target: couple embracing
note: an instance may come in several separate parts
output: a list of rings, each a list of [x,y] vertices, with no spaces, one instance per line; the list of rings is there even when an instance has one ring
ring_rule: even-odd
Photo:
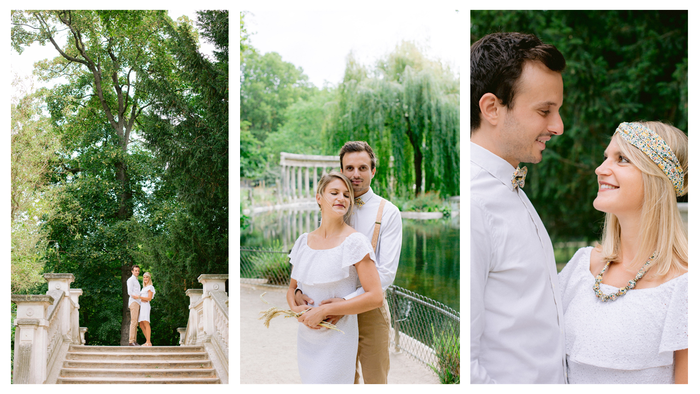
[[[341,171],[322,175],[317,187],[316,200],[321,212],[321,222],[319,228],[298,238],[289,255],[292,269],[287,301],[292,310],[302,314],[298,319],[297,351],[298,365],[302,383],[359,383],[361,370],[363,383],[386,383],[389,369],[389,311],[383,293],[393,282],[398,267],[402,236],[400,211],[392,204],[374,193],[370,185],[376,171],[376,159],[372,148],[364,141],[353,141],[345,144],[339,152]],[[335,324],[340,331],[323,328],[318,324],[324,321]]]
[[[471,383],[688,383],[688,239],[675,201],[687,192],[688,174],[687,136],[677,128],[658,122],[624,122],[616,128],[595,172],[599,190],[593,204],[596,209],[606,213],[602,239],[595,247],[581,248],[557,275],[552,245],[546,229],[522,188],[527,172],[519,163],[540,163],[547,142],[565,131],[559,110],[562,105],[564,57],[554,46],[542,43],[536,36],[518,33],[493,33],[482,38],[471,47],[471,244],[470,248]]]
[[[143,278],[144,287],[142,289],[138,278],[141,268],[137,265],[132,265],[132,275],[127,281],[127,290],[129,297],[130,320],[129,341],[129,346],[142,346],[137,343],[137,323],[141,329],[146,339],[146,341],[143,346],[152,346],[151,341],[150,312],[151,309],[150,302],[153,298],[155,291],[151,278],[151,274],[148,272],[144,273]]]

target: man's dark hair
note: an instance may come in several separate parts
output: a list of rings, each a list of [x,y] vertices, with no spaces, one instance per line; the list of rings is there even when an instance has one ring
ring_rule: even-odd
[[[540,62],[553,71],[561,73],[566,66],[566,62],[560,51],[552,45],[543,43],[536,35],[513,32],[500,32],[490,34],[483,37],[471,46],[470,62],[471,68],[471,132],[479,128],[481,120],[479,102],[483,95],[487,93],[493,93],[508,109],[512,109],[513,101],[516,94],[517,84],[522,72],[523,66],[526,61],[535,61]]]
[[[138,268],[140,269],[139,265],[132,265],[131,269],[132,273],[134,268]]]
[[[376,163],[376,158],[374,153],[372,149],[368,143],[364,141],[350,141],[345,143],[341,149],[339,154],[340,158],[340,162],[341,172],[343,169],[343,158],[346,153],[355,152],[360,152],[364,151],[368,153],[371,161],[371,170],[375,169]]]

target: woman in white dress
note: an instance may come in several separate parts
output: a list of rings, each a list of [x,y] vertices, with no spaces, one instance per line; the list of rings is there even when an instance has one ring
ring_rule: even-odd
[[[321,210],[322,221],[319,229],[300,235],[289,255],[293,266],[287,300],[290,308],[296,312],[307,311],[299,317],[297,344],[298,366],[302,383],[340,383],[353,384],[358,341],[357,314],[380,307],[384,300],[371,243],[364,235],[357,232],[346,223],[351,211],[354,199],[351,183],[343,174],[332,172],[322,176],[317,189],[316,200]],[[295,291],[299,289],[313,299],[341,298],[355,291],[358,278],[365,292],[351,299],[313,307],[308,305],[297,306],[294,300]],[[345,315],[335,324],[341,332],[318,326],[322,321],[333,315]]]
[[[606,214],[602,240],[597,246],[580,249],[559,274],[563,303],[569,383],[688,383],[688,239],[677,206],[677,197],[687,194],[688,171],[687,136],[677,128],[658,122],[620,123],[605,152],[605,160],[596,170],[599,188],[593,207]]]
[[[141,290],[140,297],[141,295],[141,303],[138,321],[141,329],[144,334],[146,341],[143,346],[152,346],[151,341],[150,312],[151,308],[150,303],[155,293],[155,289],[152,283],[150,272],[146,272],[143,276],[143,282],[144,286]]]

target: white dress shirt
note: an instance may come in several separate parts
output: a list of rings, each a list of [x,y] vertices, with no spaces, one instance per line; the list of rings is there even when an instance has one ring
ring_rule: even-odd
[[[399,263],[402,241],[402,222],[400,212],[396,206],[387,200],[383,209],[379,236],[375,252],[377,260],[376,264],[381,283],[383,292],[392,284],[395,278]],[[360,197],[365,204],[361,207],[354,205],[349,224],[357,231],[365,235],[371,242],[374,231],[377,214],[381,198],[375,194],[371,188]],[[365,292],[358,282],[358,290],[343,298],[348,300]]]
[[[566,383],[566,357],[562,306],[552,245],[543,223],[522,189],[513,190],[511,179],[515,169],[508,162],[478,145],[471,143],[471,202],[470,206],[471,238],[470,252],[471,364],[471,383]]]
[[[141,289],[139,281],[137,277],[133,275],[127,280],[127,289],[129,297],[129,301],[128,306],[135,302],[141,304],[140,298],[137,300],[130,296],[136,295],[140,297],[140,293]]]

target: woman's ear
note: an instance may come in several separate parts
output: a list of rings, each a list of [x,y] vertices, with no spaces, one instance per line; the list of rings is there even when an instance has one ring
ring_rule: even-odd
[[[317,205],[318,203],[319,208],[321,208],[321,195],[317,193],[315,197],[316,199]]]
[[[485,121],[494,126],[498,125],[499,111],[502,106],[501,104],[501,100],[492,93],[485,93],[479,101],[479,105],[481,113],[481,115]]]

